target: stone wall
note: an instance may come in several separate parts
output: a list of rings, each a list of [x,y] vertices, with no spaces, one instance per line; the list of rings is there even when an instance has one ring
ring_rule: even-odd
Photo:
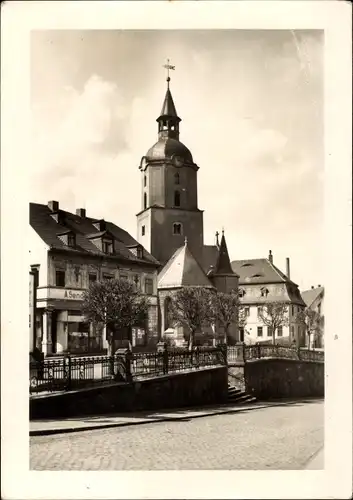
[[[324,363],[277,359],[261,359],[245,363],[244,367],[245,389],[247,392],[262,400],[279,398],[312,397],[324,397],[324,384],[325,374]]]
[[[147,380],[135,382],[128,384],[116,384],[84,390],[45,396],[38,396],[30,398],[30,419],[69,417],[88,415],[93,415],[117,412],[189,407],[224,403],[227,399],[227,367],[215,367],[196,371],[169,375]]]

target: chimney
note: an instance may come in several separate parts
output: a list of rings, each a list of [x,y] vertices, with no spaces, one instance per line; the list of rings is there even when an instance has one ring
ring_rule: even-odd
[[[57,212],[59,209],[59,202],[57,201],[49,201],[48,204],[49,209],[53,212]]]
[[[273,251],[269,250],[269,254],[268,259],[269,260],[272,265],[273,263],[273,257],[272,252]]]
[[[76,215],[82,218],[86,218],[86,209],[82,208],[78,208],[77,210],[76,208]]]
[[[288,278],[289,280],[290,278],[290,260],[287,256],[286,261],[286,275]]]

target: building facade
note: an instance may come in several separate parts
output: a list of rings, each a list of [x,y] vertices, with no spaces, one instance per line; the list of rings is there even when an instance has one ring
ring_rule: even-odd
[[[313,286],[308,290],[302,292],[302,296],[307,308],[313,310],[321,316],[321,327],[320,329],[313,338],[309,339],[306,333],[306,345],[312,344],[309,347],[320,348],[324,349],[324,298],[325,300],[324,288],[320,285],[316,286],[318,287]]]
[[[285,316],[288,321],[276,331],[276,342],[289,345],[294,343],[298,346],[305,346],[305,332],[297,318],[297,314],[306,307],[298,287],[290,278],[289,258],[287,261],[286,275],[274,264],[271,250],[267,259],[236,260],[232,262],[232,268],[239,276],[239,294],[246,318],[246,323],[240,332],[240,340],[251,343],[272,341],[272,332],[259,317],[259,309],[269,303],[282,303],[286,312]]]
[[[111,222],[89,218],[84,209],[80,209],[74,214],[60,209],[58,202],[52,201],[45,205],[30,203],[30,264],[35,267],[37,274],[35,326],[31,336],[31,348],[37,347],[46,355],[65,352],[78,353],[103,353],[107,348],[107,342],[104,331],[87,322],[81,312],[83,293],[93,281],[117,278],[131,280],[144,293],[150,297],[150,306],[148,317],[126,334],[133,346],[155,344],[158,340],[157,277],[159,262],[125,231]]]

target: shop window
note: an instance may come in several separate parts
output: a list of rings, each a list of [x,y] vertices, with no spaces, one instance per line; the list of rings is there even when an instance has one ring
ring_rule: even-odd
[[[55,282],[56,286],[65,287],[65,271],[59,270],[57,270],[56,273],[56,277]]]
[[[153,295],[153,279],[150,278],[146,278],[145,281],[145,293],[149,295]]]

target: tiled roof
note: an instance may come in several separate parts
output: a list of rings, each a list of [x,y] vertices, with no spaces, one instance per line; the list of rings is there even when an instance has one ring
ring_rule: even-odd
[[[239,276],[239,284],[250,284],[252,283],[257,284],[291,282],[291,280],[281,271],[267,259],[262,259],[236,260],[231,263],[232,268]]]
[[[218,251],[218,249],[216,245],[204,245],[203,248],[203,268],[206,274],[209,270],[210,270],[211,266],[215,266],[217,261]]]
[[[311,289],[304,291],[301,292],[302,297],[307,307],[310,307],[315,300],[324,292],[324,287],[316,287],[318,288]]]
[[[150,263],[158,266],[159,262],[150,254],[144,248],[143,258],[137,258],[127,247],[139,244],[128,232],[111,222],[106,221],[106,231],[97,232],[97,228],[93,224],[97,220],[89,217],[84,218],[66,211],[60,210],[60,223],[56,222],[51,215],[52,213],[49,207],[46,205],[34,203],[30,203],[30,225],[36,232],[41,239],[51,248],[61,250],[68,250],[79,253],[81,252],[109,257],[104,252],[100,251],[90,239],[93,236],[97,237],[107,232],[114,238],[114,246],[115,252],[112,257],[143,263]],[[76,236],[76,243],[75,247],[69,247],[57,236],[70,229]]]
[[[196,260],[188,248],[187,244],[186,244],[177,250],[169,260],[161,271],[158,277],[158,288],[176,288],[186,286],[196,286],[213,287],[213,286]]]

